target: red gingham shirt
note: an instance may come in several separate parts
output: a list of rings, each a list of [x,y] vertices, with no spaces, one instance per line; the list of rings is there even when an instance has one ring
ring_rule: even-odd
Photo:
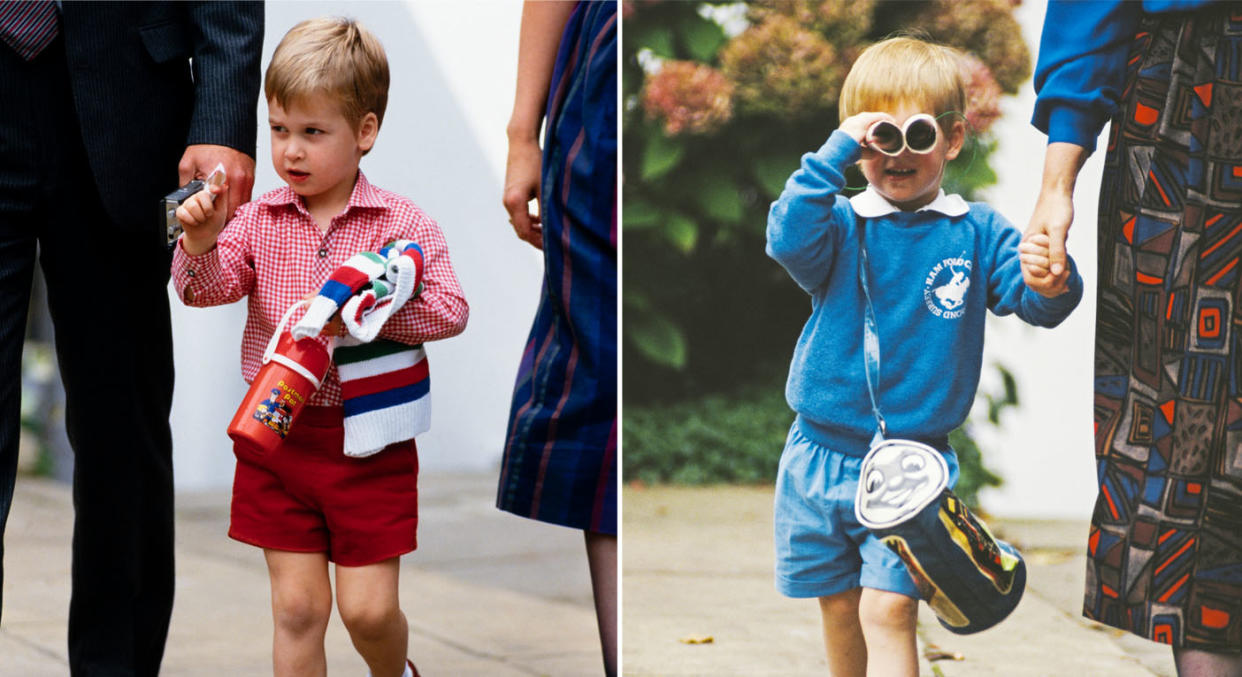
[[[324,281],[353,255],[362,251],[377,251],[393,239],[406,239],[421,245],[425,263],[421,293],[389,318],[378,336],[410,345],[457,335],[465,329],[469,310],[451,264],[446,243],[437,224],[408,199],[370,185],[360,170],[353,192],[343,212],[332,219],[327,233],[322,233],[299,196],[286,185],[240,207],[219,235],[216,247],[200,256],[189,256],[178,241],[171,268],[174,288],[187,305],[199,307],[227,304],[248,296],[248,315],[242,338],[242,375],[249,384],[260,369],[262,354],[287,308],[321,287]],[[315,405],[340,405],[342,401],[336,367],[332,366],[318,392],[307,403]],[[290,319],[291,327],[305,311],[299,308]],[[317,338],[327,346],[331,338]]]

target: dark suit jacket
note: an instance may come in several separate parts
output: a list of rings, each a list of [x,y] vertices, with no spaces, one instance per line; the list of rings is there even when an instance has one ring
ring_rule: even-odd
[[[187,144],[215,144],[228,146],[254,156],[257,130],[257,97],[261,80],[260,66],[263,40],[263,6],[261,2],[63,2],[61,17],[70,80],[83,138],[96,182],[110,217],[128,229],[160,229],[158,199],[177,187],[177,164]]]

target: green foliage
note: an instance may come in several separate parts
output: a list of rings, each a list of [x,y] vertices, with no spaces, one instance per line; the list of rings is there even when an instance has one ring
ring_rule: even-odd
[[[996,142],[973,137],[968,137],[959,156],[959,160],[948,164],[942,184],[947,194],[955,192],[965,195],[972,195],[978,190],[995,183],[997,179],[995,172],[988,164],[986,158],[996,149]]]
[[[624,296],[624,306],[628,317],[632,318],[626,322],[625,332],[632,334],[631,343],[649,360],[668,368],[679,370],[684,367],[686,354],[686,340],[683,331],[672,319],[657,310],[652,309],[646,297],[638,293]]]
[[[643,182],[655,181],[663,177],[674,168],[683,156],[685,148],[660,134],[653,134],[648,137],[642,156],[642,164],[640,176]]]
[[[973,417],[949,434],[950,445],[957,453],[960,472],[955,493],[971,507],[978,507],[977,493],[981,488],[1002,485],[1002,479],[983,465],[983,454],[972,434],[974,428],[980,424]],[[980,391],[976,397],[986,405],[986,424],[995,427],[1001,426],[1001,415],[1004,410],[1019,405],[1017,385],[1012,373],[1002,365],[996,365],[1002,381],[1000,392]]]
[[[784,399],[782,385],[770,379],[765,385],[746,386],[728,394],[715,394],[668,405],[626,405],[623,432],[623,481],[653,484],[669,483],[696,485],[731,483],[737,484],[774,482],[779,459],[793,415]],[[957,455],[961,472],[954,492],[971,507],[978,508],[978,491],[985,486],[1001,486],[1002,479],[983,465],[983,454],[970,433],[974,425],[998,425],[1003,410],[1018,404],[1017,385],[1009,371],[999,366],[1002,382],[999,392],[980,392],[979,398],[987,411],[985,423],[967,422],[949,435],[950,443]]]
[[[705,484],[770,482],[774,480],[781,449],[792,418],[778,383],[766,388],[752,387],[731,395],[710,395],[696,400],[668,405],[626,406],[623,430],[624,480],[651,483]]]

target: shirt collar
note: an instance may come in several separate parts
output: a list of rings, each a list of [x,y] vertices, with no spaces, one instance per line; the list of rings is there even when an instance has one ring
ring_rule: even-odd
[[[856,214],[864,218],[877,218],[901,211],[872,188],[868,186],[863,192],[850,198],[850,203]],[[962,216],[969,211],[969,207],[963,198],[957,194],[947,195],[941,188],[933,201],[915,211],[934,211],[950,217]]]
[[[366,178],[363,172],[359,170],[358,177],[348,202],[342,213],[346,213],[355,207],[364,208],[389,209],[389,205],[380,193]],[[303,200],[287,184],[260,197],[255,201],[271,206],[293,205],[304,208]]]

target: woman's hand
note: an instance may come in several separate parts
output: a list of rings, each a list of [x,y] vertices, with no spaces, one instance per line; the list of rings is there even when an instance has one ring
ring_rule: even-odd
[[[1041,280],[1045,288],[1056,289],[1068,284],[1070,274],[1066,256],[1066,240],[1074,217],[1073,192],[1078,174],[1088,154],[1085,148],[1069,143],[1057,142],[1048,144],[1040,194],[1023,238],[1028,239],[1038,235],[1047,235],[1048,269],[1052,280]]]
[[[542,153],[536,140],[532,139],[511,139],[506,167],[505,182],[502,201],[509,214],[509,220],[517,236],[538,249],[542,249],[542,233],[541,218],[537,210],[531,211],[529,204],[532,199],[539,200],[540,194]]]

